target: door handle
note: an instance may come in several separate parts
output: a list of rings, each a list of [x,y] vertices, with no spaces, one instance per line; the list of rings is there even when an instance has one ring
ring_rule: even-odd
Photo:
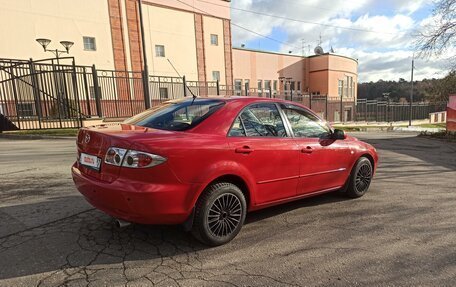
[[[307,148],[302,148],[301,151],[303,153],[308,153],[308,154],[313,152],[313,148],[309,146],[305,147]]]
[[[236,148],[235,151],[236,153],[249,154],[255,150],[253,149],[251,149],[251,148],[247,146],[242,146],[244,147]]]

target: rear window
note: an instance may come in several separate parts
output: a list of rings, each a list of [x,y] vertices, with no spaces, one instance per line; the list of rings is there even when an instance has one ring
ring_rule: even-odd
[[[194,100],[188,100],[177,102],[168,102],[155,107],[126,120],[124,123],[134,125],[157,129],[175,131],[184,131],[194,127],[206,119],[212,114],[224,105],[224,101],[211,99],[196,99]]]

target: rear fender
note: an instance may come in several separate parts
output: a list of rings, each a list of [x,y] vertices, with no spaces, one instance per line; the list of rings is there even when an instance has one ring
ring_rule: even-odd
[[[255,196],[256,192],[256,187],[255,182],[251,180],[253,176],[249,170],[243,166],[235,162],[231,161],[223,161],[221,162],[215,163],[209,166],[203,171],[200,173],[200,177],[195,181],[200,183],[196,188],[195,193],[189,193],[189,197],[187,202],[190,202],[192,207],[195,206],[196,202],[204,190],[208,186],[218,178],[223,176],[230,175],[236,176],[242,179],[246,185],[248,189],[248,194],[250,199],[249,208],[255,204],[256,200]]]

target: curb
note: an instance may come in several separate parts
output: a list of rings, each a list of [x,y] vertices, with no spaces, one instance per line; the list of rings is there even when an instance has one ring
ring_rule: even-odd
[[[14,140],[12,139],[25,140],[33,140],[48,139],[67,140],[76,140],[76,136],[61,136],[41,135],[22,135],[6,134],[0,133],[0,139],[9,139]]]

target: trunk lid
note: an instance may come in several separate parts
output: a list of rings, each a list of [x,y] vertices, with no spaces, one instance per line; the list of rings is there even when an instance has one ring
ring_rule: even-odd
[[[119,175],[121,167],[104,163],[104,158],[109,147],[116,147],[125,149],[129,149],[132,144],[145,138],[149,140],[158,139],[165,137],[170,138],[168,137],[176,132],[165,131],[125,124],[112,124],[110,125],[103,125],[80,129],[77,138],[78,160],[78,166],[81,172],[84,174],[102,181],[111,182],[115,180]],[[88,167],[79,163],[79,159],[82,153],[98,157],[101,160],[100,169],[98,170]]]

